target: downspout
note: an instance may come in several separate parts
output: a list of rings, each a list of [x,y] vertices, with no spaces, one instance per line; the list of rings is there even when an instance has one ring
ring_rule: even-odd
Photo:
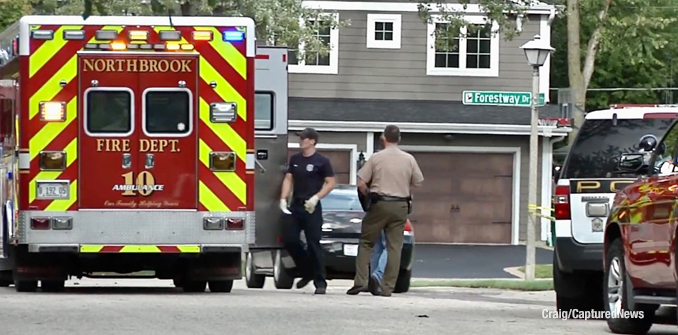
[[[555,18],[556,14],[556,10],[555,6],[550,9],[550,13],[547,22],[547,23],[550,27],[552,23]],[[558,142],[557,140],[556,142]]]

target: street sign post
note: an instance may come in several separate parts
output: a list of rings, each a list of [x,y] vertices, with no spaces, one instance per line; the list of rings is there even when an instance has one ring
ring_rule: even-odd
[[[504,106],[527,107],[531,106],[532,93],[528,92],[511,92],[489,91],[462,91],[462,101],[464,105],[485,105]],[[545,94],[540,92],[539,97],[538,106],[542,106],[545,105]]]

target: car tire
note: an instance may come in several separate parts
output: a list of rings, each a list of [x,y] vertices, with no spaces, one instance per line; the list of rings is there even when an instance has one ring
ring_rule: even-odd
[[[38,287],[38,281],[15,281],[14,283],[16,291],[19,292],[36,292]]]
[[[194,293],[198,293],[205,292],[206,286],[207,286],[207,282],[206,281],[184,280],[182,284],[182,288],[184,292]]]
[[[255,288],[259,289],[263,288],[265,284],[266,276],[261,274],[255,274],[255,268],[252,254],[248,252],[246,255],[246,262],[245,271],[246,283],[248,288]]]
[[[628,311],[628,297],[625,284],[628,278],[625,270],[624,251],[621,239],[615,239],[610,245],[607,251],[607,256],[605,262],[605,272],[603,284],[605,292],[603,296],[606,314],[611,314],[611,312]],[[644,312],[642,318],[637,317],[606,318],[609,329],[614,333],[621,334],[646,334],[652,326],[655,313],[655,309],[650,306],[646,308],[636,305],[634,310]]]
[[[410,287],[412,270],[409,270],[401,269],[399,273],[393,293],[404,293],[408,292]]]
[[[41,281],[41,290],[44,292],[60,292],[64,290],[65,286],[65,281],[63,280],[43,280],[45,281]]]
[[[227,293],[231,292],[234,283],[233,280],[222,280],[220,281],[209,281],[208,284],[210,292],[215,293]]]
[[[580,271],[575,271],[571,273],[564,272],[559,266],[557,260],[556,251],[553,254],[553,281],[556,294],[556,309],[561,312],[566,313],[577,310],[593,310],[600,311],[604,310],[602,297],[603,293],[603,273]]]
[[[277,250],[275,254],[274,264],[273,269],[273,274],[274,284],[277,289],[292,289],[294,282],[295,277],[291,275],[291,271],[286,269],[282,261],[282,250]]]

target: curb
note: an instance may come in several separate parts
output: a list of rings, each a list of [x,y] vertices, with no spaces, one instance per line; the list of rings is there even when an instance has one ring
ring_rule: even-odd
[[[508,267],[503,269],[506,272],[518,278],[519,279],[524,279],[524,273],[520,271],[519,270],[520,267]]]
[[[458,282],[481,281],[523,281],[524,277],[522,278],[444,278],[446,279],[440,278],[412,278],[412,282],[444,282],[442,283],[451,282]],[[551,278],[536,278],[535,281],[551,281]]]

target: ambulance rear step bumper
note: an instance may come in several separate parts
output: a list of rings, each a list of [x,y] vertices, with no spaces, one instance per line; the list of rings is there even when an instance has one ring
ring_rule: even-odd
[[[193,254],[216,253],[239,253],[246,252],[242,246],[210,244],[178,245],[155,244],[157,245],[122,245],[118,244],[104,245],[76,244],[28,244],[28,251],[32,253],[70,253],[93,254],[99,254],[103,253],[110,254],[116,253],[125,254],[135,253],[156,254],[184,254],[188,255]]]

